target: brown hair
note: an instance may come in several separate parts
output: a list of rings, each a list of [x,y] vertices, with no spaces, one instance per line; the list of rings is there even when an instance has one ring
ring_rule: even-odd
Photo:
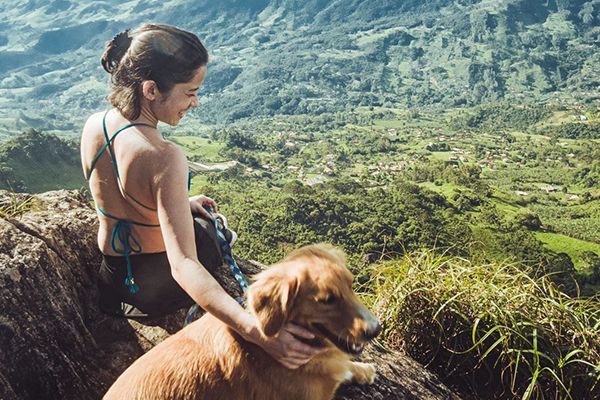
[[[109,102],[120,111],[122,115],[131,120],[137,119],[141,111],[141,85],[144,80],[153,80],[161,92],[168,93],[175,84],[187,82],[191,80],[196,70],[208,63],[208,52],[196,35],[169,25],[153,24],[146,24],[132,32],[128,30],[120,33],[107,43],[101,59],[102,66],[111,76],[112,90],[108,97]]]

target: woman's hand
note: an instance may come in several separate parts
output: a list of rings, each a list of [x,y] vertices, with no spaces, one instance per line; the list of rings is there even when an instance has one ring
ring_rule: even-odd
[[[207,218],[212,219],[208,212],[204,208],[205,206],[211,208],[214,212],[218,212],[218,206],[216,202],[212,198],[202,195],[197,196],[189,197],[189,201],[192,213],[198,213]]]
[[[296,338],[295,336],[308,339],[314,338],[314,334],[307,330],[299,326],[287,322],[278,334],[272,337],[265,337],[262,333],[259,340],[254,342],[262,347],[265,351],[277,361],[289,369],[295,369],[305,364],[315,356],[325,351],[325,348],[317,348],[306,344]]]

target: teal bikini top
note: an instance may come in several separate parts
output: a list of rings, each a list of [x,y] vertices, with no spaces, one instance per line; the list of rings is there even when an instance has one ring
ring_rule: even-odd
[[[127,269],[127,276],[124,283],[129,289],[132,294],[138,293],[140,287],[136,284],[132,275],[132,269],[130,257],[131,254],[137,254],[142,252],[142,247],[139,242],[132,233],[132,226],[151,227],[159,227],[159,224],[148,224],[116,216],[109,213],[96,205],[97,210],[106,217],[116,221],[111,236],[111,246],[113,251],[117,254],[125,255]],[[143,208],[153,211],[157,211],[156,209],[143,204],[125,191],[121,181],[112,143],[119,134],[127,129],[136,126],[145,126],[154,127],[145,123],[130,123],[117,130],[113,135],[109,137],[106,126],[106,118],[108,111],[104,114],[102,123],[103,127],[103,131],[106,142],[93,161],[89,170],[86,179],[89,180],[97,162],[107,149],[110,155],[110,160],[114,170],[119,187],[125,195]],[[188,192],[191,184],[191,173],[188,176]]]

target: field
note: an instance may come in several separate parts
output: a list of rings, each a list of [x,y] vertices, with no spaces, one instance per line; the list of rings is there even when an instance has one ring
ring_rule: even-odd
[[[553,233],[539,232],[535,235],[547,248],[557,253],[565,253],[570,256],[577,270],[588,275],[591,271],[587,270],[586,266],[582,257],[584,252],[592,252],[600,255],[600,244],[594,243],[573,238],[565,235]]]

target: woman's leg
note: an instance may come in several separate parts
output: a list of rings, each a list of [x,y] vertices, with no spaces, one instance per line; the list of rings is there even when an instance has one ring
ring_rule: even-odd
[[[170,266],[165,252],[130,256],[132,267],[132,274],[140,290],[133,295],[124,284],[127,273],[127,265],[124,257],[104,256],[99,278],[100,306],[103,311],[115,315],[121,315],[129,318],[150,317],[159,317],[173,312],[181,308],[190,307],[194,302],[172,277]]]

